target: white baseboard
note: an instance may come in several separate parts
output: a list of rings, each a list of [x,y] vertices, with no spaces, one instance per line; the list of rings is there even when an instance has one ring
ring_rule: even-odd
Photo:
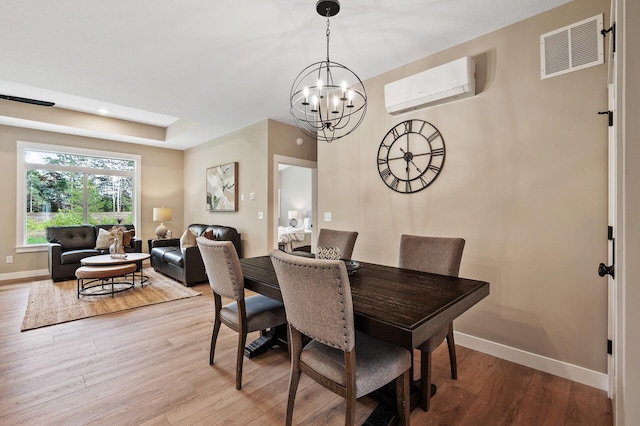
[[[608,391],[608,376],[605,374],[543,356],[532,353],[458,332],[454,332],[454,337],[456,345],[462,346],[531,368],[560,377],[596,388],[601,390]]]
[[[46,276],[50,276],[48,269],[43,269],[41,270],[34,270],[22,271],[10,273],[6,273],[0,274],[0,282],[8,280],[13,280],[34,278]]]

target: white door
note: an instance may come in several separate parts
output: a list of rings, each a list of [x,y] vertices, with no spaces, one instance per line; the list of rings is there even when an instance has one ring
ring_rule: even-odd
[[[608,395],[612,399],[614,408],[618,376],[615,353],[621,342],[617,342],[618,330],[618,299],[619,295],[615,271],[616,251],[620,251],[621,245],[616,246],[616,236],[619,231],[617,224],[618,204],[618,160],[616,94],[617,86],[617,57],[614,51],[615,47],[615,31],[609,31],[606,36],[608,43],[608,113],[606,123],[608,127],[608,249],[607,264],[600,264],[598,269],[599,275],[607,277],[608,293],[608,345],[609,349],[608,360]],[[610,29],[615,23],[617,2],[615,0],[611,2]]]

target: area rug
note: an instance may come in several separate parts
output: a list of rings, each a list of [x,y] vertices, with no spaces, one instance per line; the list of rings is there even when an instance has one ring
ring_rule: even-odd
[[[197,296],[201,294],[168,277],[148,268],[143,271],[149,279],[142,288],[137,284],[133,289],[116,294],[112,297],[108,295],[77,298],[77,280],[54,282],[50,279],[35,281],[31,287],[26,310],[21,329],[23,331],[100,315],[176,300]]]

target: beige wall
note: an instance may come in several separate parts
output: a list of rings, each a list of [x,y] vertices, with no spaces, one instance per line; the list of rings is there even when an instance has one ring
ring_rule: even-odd
[[[541,81],[539,35],[609,10],[609,1],[581,0],[402,67],[365,82],[370,102],[365,120],[356,132],[332,144],[318,144],[318,226],[359,231],[353,258],[397,266],[400,234],[464,237],[466,241],[460,276],[490,281],[492,294],[454,323],[457,331],[600,372],[606,372],[607,304],[606,282],[596,275],[597,265],[606,258],[607,194],[607,122],[595,113],[606,108],[606,64]],[[425,120],[436,126],[444,136],[448,155],[441,175],[429,188],[414,194],[398,194],[386,187],[377,172],[376,155],[381,140],[393,125],[412,118]],[[464,56],[476,59],[479,93],[473,98],[395,116],[388,115],[384,109],[384,84]],[[332,212],[332,223],[323,223],[323,212]]]
[[[191,223],[200,223],[232,226],[242,233],[242,257],[249,257],[267,254],[272,247],[273,224],[273,155],[276,154],[311,160],[315,160],[315,142],[307,140],[301,147],[294,142],[301,135],[295,127],[272,120],[264,120],[248,127],[185,151],[184,160],[185,179],[184,198],[184,208],[185,226]],[[208,167],[238,161],[238,179],[239,203],[237,212],[208,212],[205,207],[205,171]],[[255,193],[255,200],[250,200],[249,193]],[[263,219],[257,219],[260,211],[263,215]],[[244,201],[240,198],[244,193]]]
[[[22,141],[84,148],[142,155],[141,183],[142,187],[141,208],[141,229],[136,229],[137,237],[143,239],[143,247],[146,252],[146,239],[153,237],[155,228],[158,224],[152,221],[152,209],[163,205],[173,208],[173,220],[165,224],[174,231],[176,223],[182,227],[183,217],[180,207],[182,203],[183,171],[183,151],[154,148],[146,146],[39,131],[6,126],[0,126],[0,168],[6,178],[0,181],[0,191],[5,202],[0,204],[0,218],[13,230],[16,223],[16,149],[17,141]],[[28,275],[29,271],[48,270],[47,251],[41,252],[15,253],[16,236],[13,232],[0,240],[0,274],[9,274]],[[5,257],[10,255],[14,257],[14,264],[5,264]]]

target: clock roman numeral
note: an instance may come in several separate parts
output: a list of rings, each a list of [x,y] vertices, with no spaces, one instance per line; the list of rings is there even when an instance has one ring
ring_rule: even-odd
[[[380,172],[380,176],[381,176],[383,180],[385,180],[391,175],[391,171],[390,168],[387,167],[387,168],[381,171]]]
[[[443,156],[445,152],[444,149],[445,148],[436,148],[431,151],[431,155],[434,156]]]
[[[409,180],[407,180],[406,183],[405,192],[410,192],[412,191],[411,184]]]
[[[387,164],[387,158],[378,158],[378,165]]]
[[[440,136],[440,133],[436,130],[434,133],[427,137],[428,142],[433,142],[436,138]]]
[[[400,135],[397,129],[397,127],[393,127],[391,131],[394,139],[397,139]]]
[[[440,167],[433,165],[429,165],[428,168],[430,170],[437,174],[439,173],[440,169]]]
[[[412,121],[410,120],[404,122],[405,129],[405,133],[411,133],[412,131]]]
[[[392,182],[391,181],[390,187],[395,190],[397,190],[399,182],[399,179],[396,177],[395,176]]]

